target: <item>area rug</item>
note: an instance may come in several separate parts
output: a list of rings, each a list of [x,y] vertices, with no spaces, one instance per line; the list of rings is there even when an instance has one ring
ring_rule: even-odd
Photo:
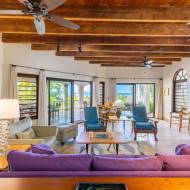
[[[134,141],[119,146],[119,154],[136,155],[154,155],[155,153],[155,149],[146,141]],[[85,145],[78,145],[76,141],[74,142],[69,142],[63,145],[59,144],[56,144],[55,149],[58,153],[71,154],[77,154],[79,153],[84,154],[86,153],[85,149]],[[110,148],[111,149],[108,149],[109,145],[95,145],[91,146],[90,144],[89,149],[89,153],[98,155],[101,154],[115,154],[116,152],[115,148],[112,144]]]

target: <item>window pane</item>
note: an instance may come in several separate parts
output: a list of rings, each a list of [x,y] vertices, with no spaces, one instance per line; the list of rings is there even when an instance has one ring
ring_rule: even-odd
[[[125,108],[125,114],[130,115],[133,107],[133,102],[134,96],[133,85],[129,84],[117,84],[116,89],[117,100],[119,100],[124,104]]]
[[[89,106],[91,106],[91,100],[92,96],[91,87],[91,83],[89,82],[75,81],[74,84],[74,119],[75,121],[80,120],[84,120],[84,112],[83,108]]]
[[[26,117],[30,117],[34,119],[37,119],[38,115],[37,104],[38,106],[38,95],[37,97],[38,88],[37,83],[38,85],[38,77],[36,76],[18,74],[18,81],[17,85],[18,91],[18,96],[20,108],[20,117],[22,118]]]

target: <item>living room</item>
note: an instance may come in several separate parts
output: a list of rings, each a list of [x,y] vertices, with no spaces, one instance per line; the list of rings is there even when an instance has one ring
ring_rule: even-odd
[[[75,189],[79,183],[113,183],[112,190],[117,183],[125,184],[128,189],[189,189],[189,182],[190,170],[188,165],[190,150],[190,116],[189,107],[190,99],[188,91],[190,70],[189,37],[190,33],[188,12],[190,4],[188,1],[180,2],[135,2],[104,1],[92,2],[68,0],[64,5],[60,4],[53,13],[71,20],[76,24],[80,25],[80,29],[69,29],[49,23],[53,20],[46,21],[46,32],[42,35],[35,31],[37,26],[31,22],[31,15],[17,15],[17,12],[10,16],[8,10],[22,10],[27,4],[21,1],[6,0],[0,4],[0,19],[2,23],[0,27],[0,119],[1,152],[0,159],[0,189],[40,189],[35,185],[36,181],[49,190],[56,186],[60,189],[64,186],[68,189]],[[93,30],[91,26],[93,22],[97,24],[97,28]],[[70,6],[76,13],[71,16]],[[138,6],[140,13],[136,15],[135,11]],[[130,11],[129,15],[121,11]],[[165,18],[158,12],[164,12]],[[145,26],[153,28],[149,31]],[[88,189],[83,186],[78,189]],[[33,5],[33,1],[26,1]],[[105,30],[101,27],[105,23]],[[144,30],[140,30],[143,24]],[[162,30],[157,30],[159,26]],[[159,186],[164,183],[164,187]]]

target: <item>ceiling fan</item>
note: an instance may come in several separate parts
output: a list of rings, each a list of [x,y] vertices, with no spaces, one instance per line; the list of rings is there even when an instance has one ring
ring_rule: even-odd
[[[63,4],[64,4],[65,0],[17,0],[26,7],[25,8],[24,10],[0,10],[0,14],[20,15],[33,15],[34,19],[34,22],[37,32],[41,35],[45,34],[45,26],[44,17],[45,17],[51,22],[60,26],[76,30],[80,28],[80,26],[72,22],[61,17],[54,15],[52,15],[48,12],[52,11],[57,8]]]
[[[147,69],[151,69],[152,68],[152,64],[155,63],[151,60],[147,59],[147,57],[144,57],[144,62],[143,60],[144,67],[149,68]]]

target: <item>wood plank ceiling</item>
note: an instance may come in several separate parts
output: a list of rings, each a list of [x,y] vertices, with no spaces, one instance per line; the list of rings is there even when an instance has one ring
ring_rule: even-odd
[[[182,57],[190,57],[190,25],[186,24],[190,22],[190,0],[67,0],[64,5],[56,9],[52,13],[73,21],[81,26],[80,30],[75,31],[62,27],[58,26],[46,21],[46,35],[40,37],[36,32],[33,23],[33,19],[31,16],[7,15],[0,15],[0,32],[3,32],[2,39],[3,43],[22,43],[31,44],[32,50],[54,50],[57,56],[74,56],[77,62],[85,60],[92,64],[100,64],[103,66],[129,66],[143,67],[143,60],[145,56],[157,63],[156,67],[161,67],[166,65],[170,65],[176,61],[180,61]],[[16,0],[2,0],[0,3],[0,10],[19,10],[25,8]],[[81,46],[82,52],[78,51]]]

